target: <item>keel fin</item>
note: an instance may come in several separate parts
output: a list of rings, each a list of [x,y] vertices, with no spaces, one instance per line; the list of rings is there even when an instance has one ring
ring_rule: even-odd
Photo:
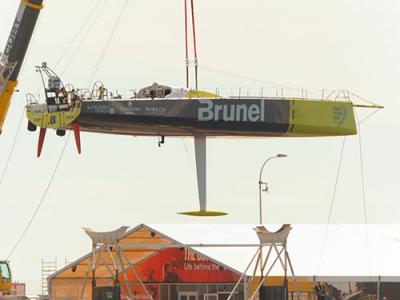
[[[200,210],[198,211],[179,212],[178,214],[190,216],[203,217],[211,217],[222,216],[227,215],[227,213],[218,211],[207,211],[207,188],[206,182],[207,178],[206,165],[207,161],[206,144],[206,136],[195,136],[194,140],[195,146],[196,166],[197,178],[198,190],[198,194],[200,205]]]
[[[40,128],[38,143],[37,154],[38,159],[41,155],[45,139],[46,133],[46,128]]]
[[[71,124],[73,125],[72,126],[74,134],[75,141],[78,153],[81,154],[81,146],[80,131],[80,127],[79,123],[75,122]]]
[[[200,211],[207,211],[207,200],[206,195],[207,197],[206,172],[206,163],[207,159],[206,146],[206,137],[201,136],[197,136],[194,138],[195,148],[196,166],[197,178],[198,190],[198,194],[200,205]]]

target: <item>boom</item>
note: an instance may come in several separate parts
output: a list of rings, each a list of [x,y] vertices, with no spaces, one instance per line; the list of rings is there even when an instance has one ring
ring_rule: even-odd
[[[19,8],[7,42],[5,48],[4,53],[0,53],[0,133],[1,133],[14,90],[17,84],[18,76],[28,48],[40,11],[43,7],[43,0],[21,0]]]

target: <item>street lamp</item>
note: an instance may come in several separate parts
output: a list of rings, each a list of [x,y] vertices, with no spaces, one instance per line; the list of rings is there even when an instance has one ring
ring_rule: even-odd
[[[264,161],[264,162],[261,167],[259,176],[259,180],[258,185],[259,183],[259,223],[262,224],[262,191],[263,191],[267,191],[268,190],[267,183],[262,181],[262,174],[265,166],[268,162],[269,161],[276,158],[284,158],[288,156],[285,154],[277,154],[277,155],[270,157]],[[266,185],[265,186],[264,190],[262,188],[263,185]]]

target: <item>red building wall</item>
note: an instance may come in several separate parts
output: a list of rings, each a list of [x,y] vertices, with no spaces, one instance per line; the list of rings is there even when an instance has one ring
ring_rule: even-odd
[[[187,248],[167,248],[154,255],[135,267],[136,272],[140,277],[141,281],[145,283],[154,283],[154,285],[146,285],[147,289],[154,299],[160,299],[160,288],[159,283],[177,284],[182,283],[236,283],[241,276],[224,267],[209,260],[202,255]],[[145,290],[137,284],[131,287],[136,299],[147,299]],[[133,271],[129,270],[127,273],[129,282],[139,282]],[[122,276],[120,276],[122,289],[126,291],[126,287]]]

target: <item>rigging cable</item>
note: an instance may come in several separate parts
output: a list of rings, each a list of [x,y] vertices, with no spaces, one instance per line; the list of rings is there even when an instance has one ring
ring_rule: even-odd
[[[365,184],[364,165],[362,143],[362,139],[361,128],[360,124],[367,120],[379,110],[379,108],[372,113],[360,121],[358,121],[358,117],[355,111],[355,116],[357,121],[358,133],[359,150],[360,164],[361,180],[362,188],[362,198],[363,210],[364,228],[365,232],[367,253],[368,270],[369,274],[371,270],[371,260],[368,226],[367,210],[366,197]],[[334,190],[329,212],[328,221],[325,230],[323,243],[320,256],[318,265],[317,274],[319,274],[320,268],[327,239],[328,231],[328,225],[330,224],[332,215],[334,199],[335,199],[339,175],[342,162],[343,152],[345,144],[345,136],[343,140],[341,153],[337,175]]]
[[[84,23],[78,31],[76,35],[76,37],[78,36],[94,14],[98,7],[99,7],[100,3],[104,3],[100,9],[97,13],[91,24],[89,26],[79,43],[78,47],[76,48],[70,57],[66,65],[61,73],[62,74],[64,74],[66,70],[72,61],[73,59],[79,51],[85,40],[104,9],[109,0],[104,0],[106,1],[99,1],[93,9],[91,13],[89,15]],[[73,42],[69,43],[72,45]]]
[[[202,65],[199,65],[199,68],[209,72],[216,73],[218,73],[233,77],[244,79],[246,80],[258,82],[270,85],[276,87],[285,88],[287,89],[298,90],[298,88],[293,87],[265,80],[253,77],[240,74],[233,72],[227,71],[209,66],[204,65],[200,64]]]
[[[370,275],[371,271],[371,257],[370,252],[368,227],[367,208],[366,197],[365,184],[364,165],[362,143],[362,138],[361,127],[359,124],[358,129],[358,137],[359,147],[360,169],[361,174],[362,194],[363,211],[364,221],[364,225],[366,241],[367,254],[368,266],[368,272]],[[356,119],[358,122],[358,117],[356,112],[355,113]]]
[[[352,92],[349,92],[350,95],[369,104],[373,106],[379,106],[378,104],[369,100],[365,99],[365,98],[358,95]],[[384,108],[382,107],[381,107],[379,108]]]
[[[199,64],[199,69],[211,73],[220,74],[232,77],[265,84],[275,88],[282,88],[288,90],[297,91],[299,92],[304,90],[303,88],[295,87],[282,84],[258,78],[237,73],[230,71],[217,68],[210,66]],[[373,115],[382,107],[375,103],[355,94],[356,93],[349,92],[349,97],[351,96],[357,99],[370,105],[369,108],[377,107],[377,110],[372,113],[358,123],[360,124]],[[321,94],[315,90],[311,90],[307,90],[306,92],[314,95],[320,98]],[[321,89],[324,91],[338,92],[341,90],[329,89]],[[283,96],[283,91],[282,94]]]
[[[360,121],[357,122],[358,127],[360,127],[360,123],[361,124],[365,121],[367,120],[374,115],[379,111],[380,111],[380,108],[377,109],[368,115]]]
[[[93,80],[97,73],[105,56],[107,51],[118,28],[120,22],[129,3],[129,0],[125,0],[125,1],[120,12],[112,30],[103,48],[92,72],[89,78],[88,84],[87,85],[89,88],[93,81]]]
[[[11,257],[25,236],[33,222],[39,211],[53,182],[63,157],[70,138],[71,132],[69,132],[63,148],[55,167],[51,175],[47,185],[43,194],[30,219],[24,229],[22,233],[6,258],[6,262]]]
[[[333,193],[331,201],[330,206],[327,223],[326,224],[324,232],[324,237],[320,255],[316,274],[318,275],[319,273],[326,245],[328,235],[328,231],[329,227],[332,217],[334,202],[335,201],[338,184],[341,172],[341,168],[343,159],[344,151],[345,147],[346,137],[343,137],[342,142],[338,167],[336,175],[336,178],[334,186]]]

